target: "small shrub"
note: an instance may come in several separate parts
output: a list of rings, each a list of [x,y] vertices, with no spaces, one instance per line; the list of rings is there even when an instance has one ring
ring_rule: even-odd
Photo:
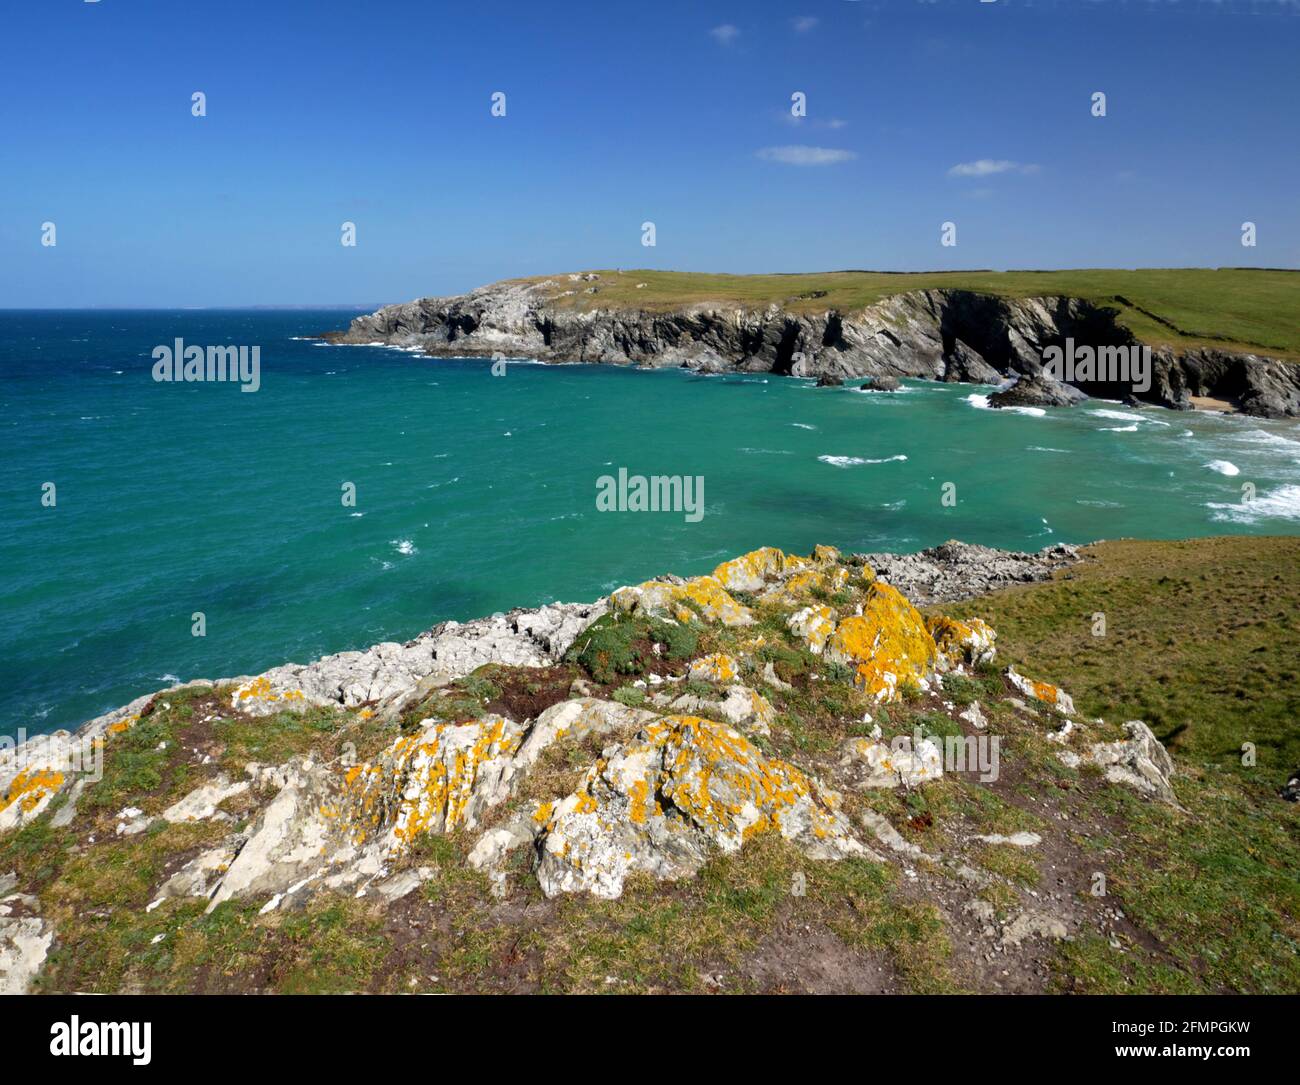
[[[612,699],[624,705],[631,707],[638,707],[644,704],[646,700],[645,691],[632,685],[628,685],[620,688],[612,693]]]

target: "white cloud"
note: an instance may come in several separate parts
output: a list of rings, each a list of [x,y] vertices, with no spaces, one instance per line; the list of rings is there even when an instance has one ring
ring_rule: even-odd
[[[812,16],[800,16],[791,21],[795,31],[800,34],[809,32],[815,28],[819,23],[819,18]]]
[[[732,24],[722,24],[711,29],[709,33],[714,39],[724,46],[729,45],[741,34],[739,28]]]
[[[947,172],[949,176],[960,177],[982,177],[1009,172],[1028,174],[1036,173],[1040,168],[1034,164],[1023,164],[1008,160],[979,159],[975,161],[962,163],[952,166]]]
[[[803,145],[788,145],[762,148],[756,154],[762,160],[797,166],[819,166],[837,164],[854,159],[858,156],[852,151]]]

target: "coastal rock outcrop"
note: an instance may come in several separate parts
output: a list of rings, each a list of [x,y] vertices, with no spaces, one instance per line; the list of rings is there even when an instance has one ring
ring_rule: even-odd
[[[355,318],[347,330],[322,336],[337,344],[397,346],[439,356],[526,358],[547,361],[690,368],[702,372],[764,372],[812,378],[831,386],[850,378],[873,377],[869,390],[884,390],[900,377],[997,384],[1009,377],[1030,377],[996,401],[1002,405],[1054,405],[1070,403],[1077,393],[1121,400],[1127,393],[1169,407],[1188,408],[1193,394],[1226,399],[1246,413],[1272,417],[1300,416],[1300,368],[1282,360],[1216,350],[1154,351],[1151,387],[1140,391],[1126,383],[1090,382],[1075,388],[1040,378],[1043,350],[1070,340],[1093,346],[1140,346],[1131,332],[1115,320],[1119,310],[1071,297],[1009,298],[967,290],[931,289],[900,293],[853,312],[794,313],[774,304],[759,308],[701,301],[665,311],[601,304],[598,281],[590,303],[576,304],[576,287],[559,277],[539,280],[510,280],[484,286],[463,295],[423,298]]]
[[[633,877],[677,880],[765,855],[806,888],[814,863],[843,864],[826,877],[872,885],[886,862],[946,900],[958,886],[986,887],[997,874],[969,867],[969,847],[1028,847],[1046,836],[1009,824],[976,834],[966,822],[987,804],[940,801],[977,773],[963,752],[985,749],[1009,725],[1063,773],[1095,766],[1089,787],[1120,785],[1172,802],[1173,761],[1146,725],[1130,721],[1118,742],[1075,717],[1069,696],[1054,686],[992,667],[997,635],[981,618],[920,613],[904,585],[951,597],[964,567],[976,586],[1044,577],[1077,557],[1067,550],[1015,556],[952,543],[918,555],[869,562],[821,545],[805,556],[766,547],[723,562],[707,577],[666,576],[613,592],[608,603],[560,605],[439,627],[412,641],[214,684],[206,681],[141,698],[54,742],[56,753],[96,738],[111,769],[126,745],[128,766],[147,753],[159,755],[150,790],[74,804],[66,791],[104,786],[94,773],[61,770],[21,746],[0,761],[1,832],[21,832],[40,819],[62,818],[59,861],[72,860],[80,885],[100,846],[135,872],[114,914],[165,937],[228,903],[240,922],[295,923],[281,913],[363,898],[367,912],[425,907],[437,894],[414,891],[457,865],[491,902],[511,908],[512,878],[532,878],[543,895],[620,896]],[[40,911],[49,873],[19,866],[18,874],[0,876],[0,991],[23,991],[55,960],[70,882],[49,898],[60,906]],[[601,618],[638,638],[669,629],[631,669],[601,677],[582,647],[581,633]],[[960,809],[961,838],[941,844],[927,834],[947,809]],[[1052,706],[1053,732],[1011,692]],[[922,883],[922,869],[951,881]],[[328,711],[297,714],[314,703]]]
[[[689,716],[667,716],[647,726],[624,745],[607,751],[589,770],[576,791],[545,812],[537,876],[546,895],[585,890],[601,897],[618,897],[629,873],[639,870],[670,880],[696,872],[714,850],[733,852],[754,835],[772,831],[795,843],[812,858],[831,859],[874,854],[854,836],[837,794],[787,763],[767,758],[738,732],[722,724]]]

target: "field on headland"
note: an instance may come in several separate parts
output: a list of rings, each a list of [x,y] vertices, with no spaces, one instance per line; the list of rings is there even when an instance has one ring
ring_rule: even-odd
[[[708,301],[756,308],[776,303],[792,312],[857,311],[894,294],[923,289],[962,289],[1019,298],[1041,296],[1074,296],[1120,310],[1120,321],[1144,342],[1181,348],[1206,347],[1300,359],[1300,271],[1236,268],[1184,268],[1176,269],[1083,269],[1056,271],[968,271],[903,273],[852,271],[798,274],[738,275],[642,270],[600,270],[597,294],[585,294],[585,287],[555,301],[557,305],[590,308],[618,306],[665,311]],[[563,276],[554,276],[557,294],[574,286]]]

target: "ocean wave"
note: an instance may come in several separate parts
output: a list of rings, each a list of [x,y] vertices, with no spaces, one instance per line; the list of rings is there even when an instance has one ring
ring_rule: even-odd
[[[976,393],[972,393],[964,397],[966,402],[978,409],[999,410],[1034,417],[1046,417],[1046,410],[1040,407],[1026,406],[1011,406],[999,408],[994,408],[990,401],[989,395]]]
[[[1171,423],[1152,418],[1144,414],[1140,414],[1133,411],[1120,411],[1104,409],[1094,409],[1087,412],[1091,416],[1127,422],[1137,421],[1155,425],[1168,427]]]
[[[1240,472],[1238,467],[1229,461],[1216,459],[1205,463],[1203,466],[1226,476],[1237,476]]]
[[[898,454],[893,456],[877,459],[846,456],[818,455],[818,460],[836,467],[845,468],[853,466],[907,461],[908,457],[904,454]]]
[[[790,423],[791,426],[807,430],[815,430],[818,428],[814,425],[797,422]]]
[[[1251,501],[1236,504],[1207,502],[1206,507],[1213,510],[1212,519],[1216,521],[1246,524],[1253,524],[1263,519],[1277,519],[1300,520],[1300,485],[1291,484],[1283,486]]]
[[[1295,440],[1271,431],[1260,429],[1252,429],[1229,435],[1228,439],[1236,442],[1262,446],[1300,456],[1300,440]]]
[[[1069,450],[1042,446],[1028,446],[1027,450],[1031,451],[1057,453],[1068,453]]]
[[[412,555],[418,552],[412,541],[408,539],[396,539],[389,542],[394,547],[398,553],[407,556]]]
[[[792,455],[793,453],[787,450],[775,450],[745,447],[737,449],[737,451],[748,454],[781,455]]]
[[[1099,427],[1099,432],[1135,432],[1139,429],[1138,424],[1134,423],[1128,426],[1104,427]]]

